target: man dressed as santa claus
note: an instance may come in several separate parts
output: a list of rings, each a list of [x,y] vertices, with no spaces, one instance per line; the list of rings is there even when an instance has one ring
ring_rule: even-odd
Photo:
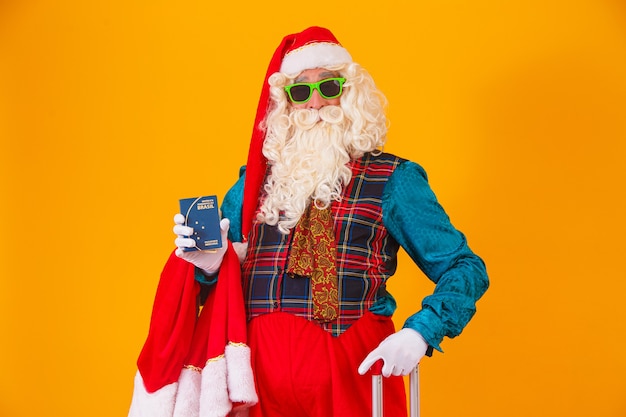
[[[263,86],[245,170],[223,200],[221,228],[230,245],[215,253],[182,251],[194,243],[181,215],[174,217],[178,260],[192,265],[195,285],[210,286],[220,285],[225,254],[231,249],[239,263],[248,344],[256,397],[245,411],[254,417],[303,416],[318,417],[371,415],[371,378],[366,374],[375,361],[383,361],[385,416],[407,416],[403,379],[389,376],[407,375],[433,349],[440,351],[442,338],[458,336],[476,311],[475,303],[489,287],[484,262],[470,249],[463,234],[454,227],[429,186],[424,169],[415,163],[382,151],[387,138],[386,102],[371,77],[326,28],[312,27],[284,38],[271,60]],[[397,305],[385,284],[395,272],[399,247],[403,248],[435,286],[434,293],[422,299],[422,308],[407,319],[402,328],[396,331],[391,317]]]

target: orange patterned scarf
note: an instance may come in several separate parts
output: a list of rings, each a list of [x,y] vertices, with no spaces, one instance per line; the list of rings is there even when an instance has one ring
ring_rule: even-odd
[[[322,322],[332,321],[337,318],[338,308],[337,274],[336,269],[336,245],[333,228],[332,214],[330,208],[318,209],[312,202],[294,229],[294,234],[287,272],[292,276],[302,276],[311,278],[311,290],[314,309],[313,313],[314,318]]]

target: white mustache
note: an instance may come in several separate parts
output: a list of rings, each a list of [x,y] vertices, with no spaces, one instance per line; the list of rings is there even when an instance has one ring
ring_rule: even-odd
[[[321,121],[333,124],[338,124],[343,122],[344,118],[344,112],[340,106],[325,106],[319,109],[297,109],[292,111],[290,118],[296,127],[303,130],[309,130],[314,127],[317,123]]]

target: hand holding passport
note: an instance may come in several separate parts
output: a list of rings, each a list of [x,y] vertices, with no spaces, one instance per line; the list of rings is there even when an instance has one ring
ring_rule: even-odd
[[[217,200],[216,196],[204,196],[195,198],[181,199],[180,204],[181,213],[176,215],[175,220],[174,233],[178,235],[175,242],[177,247],[176,255],[200,268],[207,274],[212,275],[218,271],[226,248],[225,244],[229,227],[228,218],[220,221]]]

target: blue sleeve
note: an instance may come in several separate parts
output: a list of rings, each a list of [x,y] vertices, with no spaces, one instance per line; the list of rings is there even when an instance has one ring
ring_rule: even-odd
[[[238,180],[227,192],[222,202],[221,209],[222,217],[230,219],[230,227],[228,237],[231,242],[242,242],[242,223],[241,225],[243,202],[243,196],[245,176],[245,166],[240,169],[240,176]]]
[[[436,284],[433,294],[423,298],[422,309],[408,318],[404,325],[419,332],[432,347],[442,352],[440,344],[445,336],[452,338],[459,335],[476,312],[476,302],[486,291],[489,284],[484,262],[469,248],[464,235],[453,226],[429,185],[426,173],[421,166],[407,160],[397,167],[387,183],[383,195],[383,222],[390,233],[399,243],[428,278]]]

